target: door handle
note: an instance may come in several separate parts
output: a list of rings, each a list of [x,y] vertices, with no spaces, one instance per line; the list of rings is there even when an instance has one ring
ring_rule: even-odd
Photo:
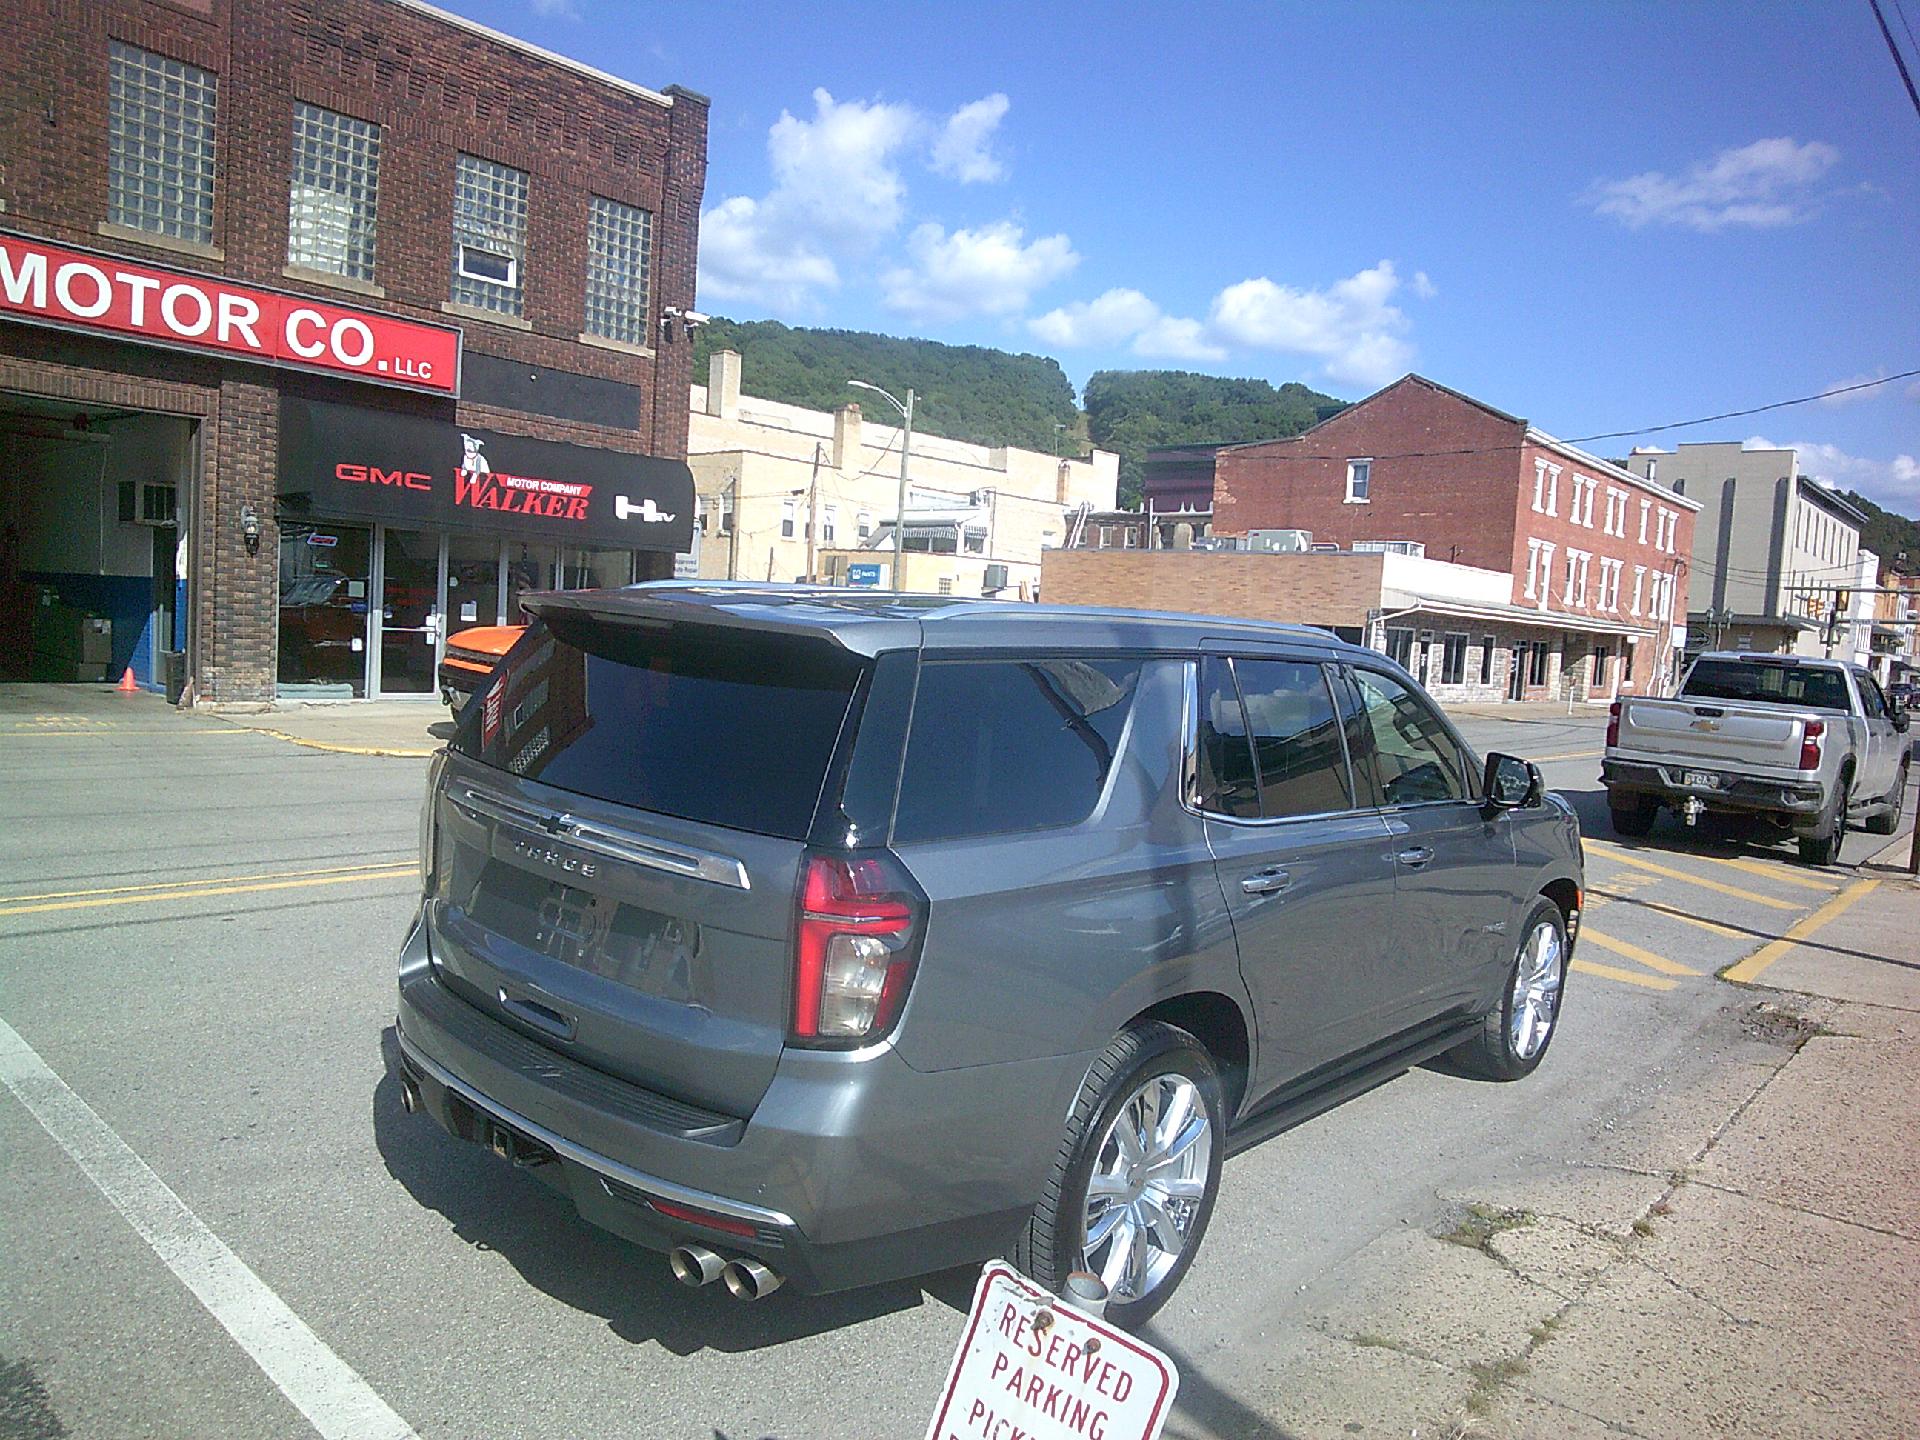
[[[1415,869],[1422,868],[1433,860],[1435,852],[1428,846],[1415,846],[1399,851],[1394,857],[1397,863]]]
[[[1278,866],[1271,866],[1246,876],[1241,883],[1242,891],[1250,896],[1283,892],[1292,885],[1292,877],[1288,871]]]

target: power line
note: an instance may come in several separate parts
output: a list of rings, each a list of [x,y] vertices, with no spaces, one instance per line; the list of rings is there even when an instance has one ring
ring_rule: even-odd
[[[1915,83],[1888,27],[1877,0],[1869,0],[1870,5],[1917,115],[1920,115],[1920,91],[1916,91]]]

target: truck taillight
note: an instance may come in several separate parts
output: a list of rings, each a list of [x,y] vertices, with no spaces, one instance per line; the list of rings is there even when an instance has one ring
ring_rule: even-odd
[[[1822,761],[1822,747],[1825,728],[1824,721],[1814,719],[1805,722],[1798,768],[1805,770],[1818,770]]]
[[[1620,724],[1622,708],[1621,702],[1615,700],[1609,707],[1609,717],[1605,741],[1606,746],[1610,748],[1618,746],[1619,740]]]
[[[791,1037],[795,1042],[827,1045],[864,1042],[881,1037],[892,1027],[904,1002],[918,948],[918,918],[924,905],[895,861],[880,855],[844,857],[809,855],[804,863],[797,917]]]

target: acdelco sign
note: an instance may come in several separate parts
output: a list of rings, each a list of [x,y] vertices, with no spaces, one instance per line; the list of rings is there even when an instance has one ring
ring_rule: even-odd
[[[458,395],[461,336],[456,328],[421,323],[53,244],[0,231],[0,314],[206,353],[317,370],[444,395]]]

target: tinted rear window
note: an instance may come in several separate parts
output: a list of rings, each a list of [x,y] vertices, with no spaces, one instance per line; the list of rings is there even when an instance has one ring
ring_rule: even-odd
[[[452,749],[497,768],[572,792],[696,821],[798,839],[805,838],[862,666],[832,644],[690,626],[644,628],[566,617],[534,625],[510,652],[500,673],[465,709]]]
[[[1773,703],[1845,712],[1849,707],[1844,675],[1836,669],[1777,665],[1752,662],[1702,660],[1696,664],[1680,694],[1688,698]]]
[[[893,835],[898,843],[1015,832],[1076,824],[1088,818],[1104,788],[1133,699],[1140,670],[1139,661],[1052,660],[933,662],[922,665]]]

